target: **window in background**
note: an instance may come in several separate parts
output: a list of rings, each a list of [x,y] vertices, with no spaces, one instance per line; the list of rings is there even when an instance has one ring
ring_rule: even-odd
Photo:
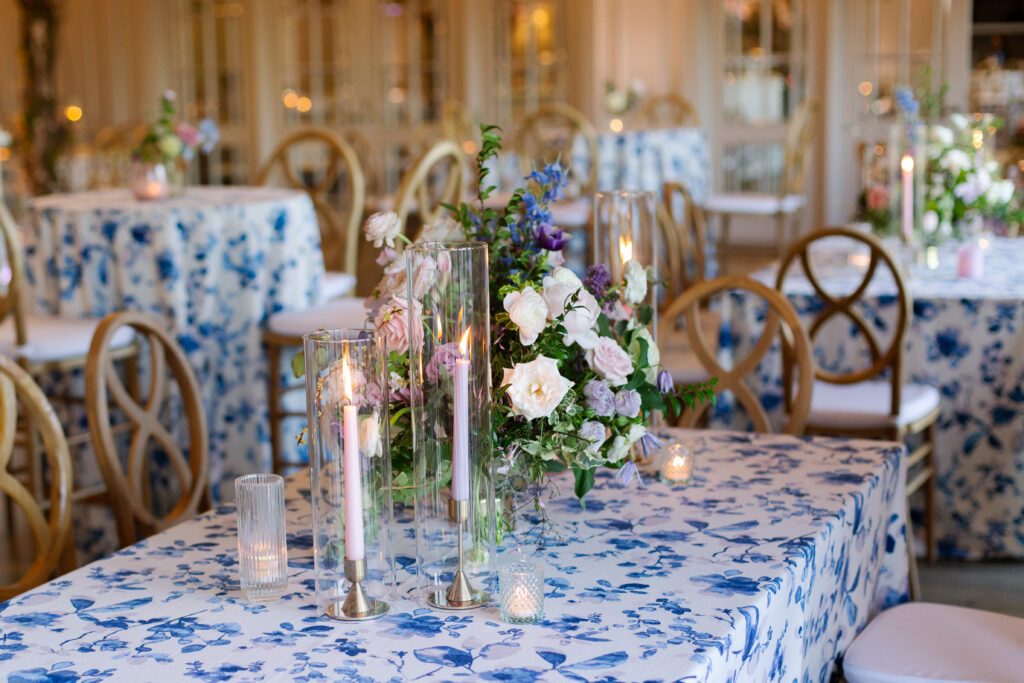
[[[722,13],[724,41],[722,103],[723,131],[722,167],[725,192],[777,192],[782,174],[784,156],[782,143],[788,118],[805,96],[807,75],[807,0],[722,0]]]
[[[566,92],[566,62],[564,29],[566,21],[566,10],[564,0],[497,0],[496,5],[495,44],[497,75],[495,89],[499,121],[516,122],[542,104],[564,101]]]
[[[178,7],[182,89],[179,94],[185,116],[194,121],[207,117],[215,118],[222,134],[220,145],[209,155],[200,155],[191,172],[198,175],[198,182],[218,184],[244,184],[249,176],[245,152],[249,119],[246,104],[243,57],[243,16],[247,9],[247,3],[237,0],[179,0]]]
[[[970,106],[975,111],[992,113],[1004,120],[1004,126],[996,135],[997,156],[1004,164],[1016,166],[1015,173],[1019,178],[1024,170],[1024,4],[1017,0],[975,0],[973,7],[972,46],[972,69],[970,95]]]

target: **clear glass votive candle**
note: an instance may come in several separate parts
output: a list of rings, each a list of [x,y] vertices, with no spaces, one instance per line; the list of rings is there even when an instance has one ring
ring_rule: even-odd
[[[686,485],[692,478],[694,462],[694,447],[690,444],[685,444],[676,442],[665,447],[663,451],[659,474],[659,478],[663,483],[674,486]]]
[[[235,479],[240,585],[244,598],[251,602],[266,602],[276,599],[284,593],[287,583],[287,556],[285,526],[284,485],[283,478],[277,474],[260,474],[243,475]]]
[[[511,624],[530,624],[540,622],[544,617],[544,576],[542,564],[525,560],[517,560],[504,565],[498,570],[501,620]]]

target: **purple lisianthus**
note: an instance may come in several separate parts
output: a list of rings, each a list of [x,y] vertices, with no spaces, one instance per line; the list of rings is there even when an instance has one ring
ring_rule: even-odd
[[[603,380],[591,380],[584,388],[584,393],[587,398],[586,403],[587,407],[593,410],[596,415],[604,417],[611,416],[615,411],[615,398],[607,382]]]
[[[598,300],[603,299],[610,281],[610,275],[607,268],[604,264],[596,264],[588,266],[586,276],[583,281],[585,288]]]
[[[634,418],[639,414],[641,406],[641,398],[638,392],[630,389],[626,389],[618,392],[615,396],[614,401],[614,406],[617,413],[623,417]]]
[[[674,388],[674,383],[671,375],[667,370],[663,369],[659,371],[657,378],[657,387],[659,392],[663,394],[667,394],[672,392]]]
[[[581,425],[579,433],[580,437],[585,440],[592,443],[587,449],[596,451],[606,439],[606,429],[604,425],[597,421],[586,421]]]
[[[542,223],[535,229],[535,238],[540,247],[549,251],[559,251],[565,246],[566,240],[565,235],[563,230],[554,226],[549,223]]]
[[[458,347],[458,342],[450,342],[437,347],[427,367],[426,373],[431,382],[437,381],[439,369],[442,364],[450,376],[454,376],[454,368],[455,360],[461,356]]]

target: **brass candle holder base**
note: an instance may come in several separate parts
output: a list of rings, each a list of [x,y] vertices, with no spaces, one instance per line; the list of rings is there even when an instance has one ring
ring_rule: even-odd
[[[344,564],[344,571],[346,579],[352,584],[344,602],[336,602],[329,605],[326,610],[326,614],[332,618],[347,621],[357,621],[374,619],[380,617],[388,611],[390,606],[387,602],[370,598],[366,594],[362,586],[362,582],[365,577],[365,559],[355,560],[345,559]]]
[[[463,536],[465,523],[468,517],[468,500],[449,500],[449,511],[451,520],[457,524],[458,542],[458,567],[452,582],[443,594],[439,589],[427,597],[428,604],[439,609],[454,610],[474,609],[486,605],[490,600],[490,595],[483,591],[478,591],[473,588],[463,570],[464,562]]]

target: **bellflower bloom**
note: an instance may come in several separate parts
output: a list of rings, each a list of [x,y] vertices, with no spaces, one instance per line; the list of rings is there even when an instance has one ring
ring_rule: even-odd
[[[615,405],[614,396],[607,382],[602,380],[591,380],[584,388],[584,393],[586,397],[586,403],[587,407],[593,410],[597,416],[607,417],[612,415],[615,411]]]
[[[641,438],[640,442],[644,452],[645,458],[652,451],[660,450],[663,446],[663,443],[656,437],[649,432],[648,432]]]
[[[615,478],[620,485],[624,487],[628,486],[635,477],[639,487],[643,489],[644,485],[641,476],[634,462],[630,460],[623,464]]]
[[[657,387],[660,393],[664,394],[671,393],[674,388],[674,383],[671,374],[666,370],[662,369],[657,376]]]

